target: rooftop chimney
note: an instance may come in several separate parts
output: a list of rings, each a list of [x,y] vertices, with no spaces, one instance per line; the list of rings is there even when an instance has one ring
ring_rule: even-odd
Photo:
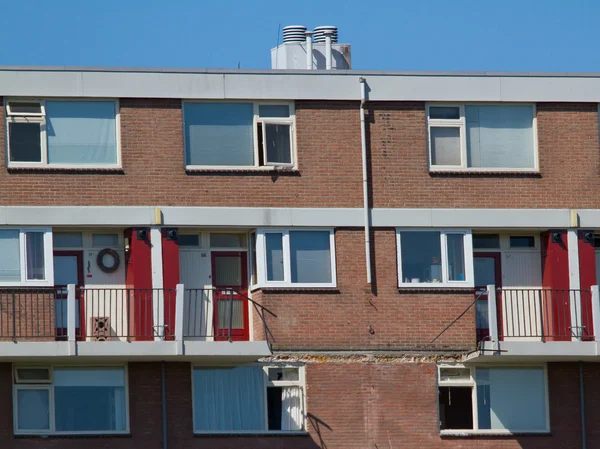
[[[347,70],[351,68],[351,45],[338,43],[338,29],[334,26],[321,26],[315,27],[314,31],[307,31],[307,27],[300,25],[291,25],[283,28],[283,43],[277,47],[271,50],[272,69],[309,70]]]

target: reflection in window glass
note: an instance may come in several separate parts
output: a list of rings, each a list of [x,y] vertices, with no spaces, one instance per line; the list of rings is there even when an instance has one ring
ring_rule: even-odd
[[[19,230],[0,230],[0,282],[17,282],[21,281],[20,258]]]

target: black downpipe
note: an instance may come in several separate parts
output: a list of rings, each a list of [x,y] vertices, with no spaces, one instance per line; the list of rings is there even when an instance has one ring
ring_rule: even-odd
[[[162,413],[163,435],[163,449],[168,449],[167,434],[167,418],[166,395],[166,391],[165,368],[165,363],[164,360],[161,364],[161,383],[162,405]]]

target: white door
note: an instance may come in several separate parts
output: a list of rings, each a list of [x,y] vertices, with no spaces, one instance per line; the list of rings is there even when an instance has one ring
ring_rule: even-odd
[[[210,252],[206,250],[200,250],[196,248],[180,248],[180,279],[185,288],[184,305],[184,337],[189,340],[213,340],[213,311],[211,285],[211,273]]]

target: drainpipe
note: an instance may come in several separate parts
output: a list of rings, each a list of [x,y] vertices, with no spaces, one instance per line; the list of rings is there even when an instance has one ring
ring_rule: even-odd
[[[306,38],[306,69],[308,70],[312,70],[313,68],[313,43],[312,39],[313,31],[307,31],[305,32]]]
[[[163,449],[168,449],[167,434],[167,418],[166,395],[166,391],[165,368],[165,364],[164,360],[161,364],[161,384],[162,406],[162,413],[163,435]]]
[[[580,398],[581,418],[582,440],[582,449],[587,449],[586,428],[586,424],[585,419],[586,421],[585,406],[585,398],[583,370],[583,364],[581,360],[579,363],[580,391]]]
[[[360,118],[361,122],[361,134],[362,156],[362,172],[363,194],[364,227],[365,237],[366,267],[368,284],[372,283],[371,256],[370,227],[370,219],[368,194],[369,190],[368,185],[367,156],[366,131],[365,115],[366,91],[366,79],[360,76],[359,80],[361,88]],[[330,43],[330,36],[328,35]]]
[[[331,70],[332,68],[332,33],[334,33],[330,30],[326,30],[325,32],[324,30],[325,38],[325,48],[326,70]]]

